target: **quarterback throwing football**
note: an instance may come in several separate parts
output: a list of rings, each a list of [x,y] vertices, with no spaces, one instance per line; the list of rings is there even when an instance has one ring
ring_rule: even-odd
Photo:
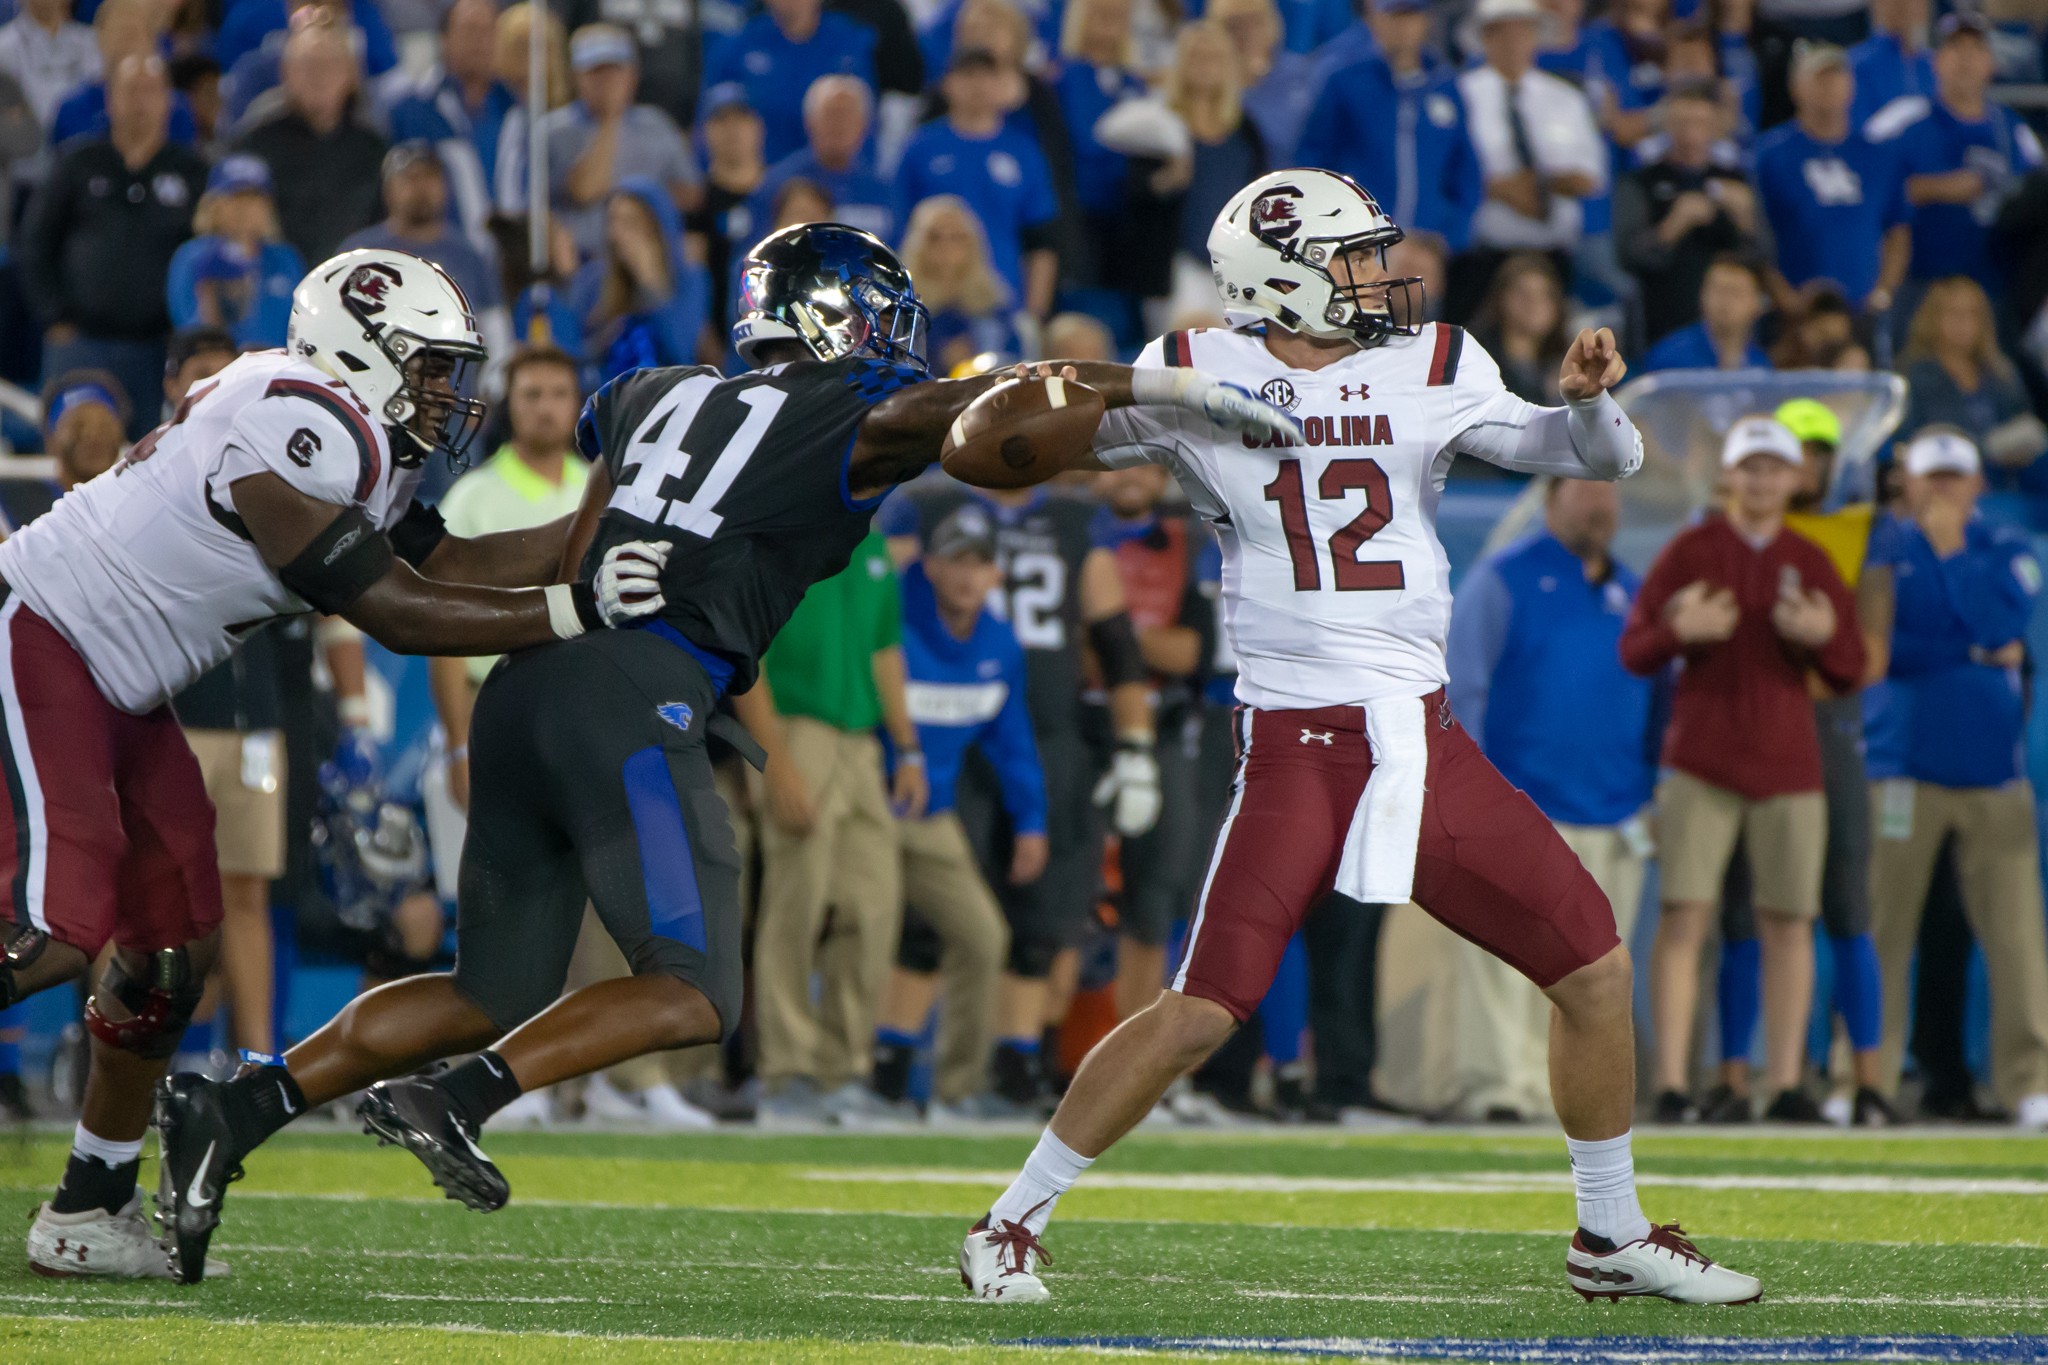
[[[1445,699],[1449,572],[1434,520],[1449,464],[1461,453],[1524,472],[1612,481],[1641,464],[1641,438],[1608,392],[1626,373],[1609,331],[1581,331],[1562,363],[1563,408],[1536,407],[1505,391],[1496,362],[1456,327],[1421,322],[1420,280],[1388,277],[1384,252],[1404,235],[1358,183],[1329,171],[1297,169],[1262,176],[1233,197],[1213,227],[1208,246],[1231,328],[1173,333],[1148,345],[1138,367],[1192,367],[1226,377],[1293,413],[1303,438],[1226,436],[1167,410],[1126,408],[1106,414],[1084,468],[1163,463],[1222,539],[1225,627],[1239,663],[1236,779],[1177,975],[1155,1004],[1125,1022],[1090,1054],[1022,1172],[968,1235],[960,1257],[962,1279],[982,1301],[1043,1301],[1040,1237],[1061,1193],[1256,1008],[1302,918],[1332,887],[1364,903],[1415,903],[1532,978],[1552,1000],[1551,1089],[1570,1152],[1579,1223],[1566,1258],[1567,1284],[1587,1297],[1655,1296],[1705,1304],[1755,1301],[1761,1284],[1704,1257],[1675,1225],[1652,1226],[1638,1204],[1630,1145],[1634,1092],[1630,961],[1603,893],[1531,801],[1500,776],[1451,714]]]

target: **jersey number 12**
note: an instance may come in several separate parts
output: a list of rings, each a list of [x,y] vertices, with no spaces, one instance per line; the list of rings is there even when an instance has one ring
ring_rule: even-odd
[[[624,471],[610,505],[645,522],[674,527],[710,539],[724,520],[715,509],[763,440],[789,394],[766,384],[741,389],[733,396],[750,411],[709,464],[693,491],[685,492],[685,478],[696,456],[682,449],[682,441],[692,425],[676,411],[692,398],[700,400],[716,378],[680,382],[650,411],[628,443],[628,451],[642,457]]]
[[[1358,561],[1359,548],[1392,521],[1393,508],[1389,479],[1380,465],[1373,459],[1332,459],[1319,477],[1317,490],[1320,500],[1339,500],[1355,489],[1366,493],[1366,508],[1332,535],[1329,541],[1336,591],[1398,590],[1404,586],[1404,571],[1400,560]],[[1296,592],[1320,591],[1322,586],[1318,548],[1311,535],[1301,459],[1281,459],[1275,479],[1262,489],[1267,501],[1278,502],[1292,566]]]

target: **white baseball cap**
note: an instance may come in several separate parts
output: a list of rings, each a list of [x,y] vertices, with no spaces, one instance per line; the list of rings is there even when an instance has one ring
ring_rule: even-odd
[[[1962,432],[1951,430],[1922,431],[1907,445],[1904,456],[1904,468],[1909,475],[1920,476],[1943,472],[1977,476],[1981,471],[1981,461],[1975,444]]]
[[[1796,467],[1803,464],[1802,444],[1787,426],[1770,416],[1752,415],[1736,422],[1725,438],[1721,454],[1721,463],[1724,468],[1733,468],[1755,453],[1772,455]]]

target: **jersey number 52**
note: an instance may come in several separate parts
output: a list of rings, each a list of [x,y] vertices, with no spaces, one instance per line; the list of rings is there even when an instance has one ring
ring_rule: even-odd
[[[1329,545],[1336,591],[1398,590],[1404,587],[1404,571],[1400,560],[1360,561],[1357,557],[1362,545],[1390,523],[1393,514],[1390,481],[1381,466],[1373,459],[1348,458],[1331,460],[1317,482],[1319,500],[1340,500],[1356,489],[1366,493],[1366,508],[1329,537]],[[1322,581],[1318,549],[1311,533],[1301,459],[1281,459],[1275,479],[1263,488],[1265,500],[1279,503],[1282,525],[1286,536],[1296,592],[1321,591]]]

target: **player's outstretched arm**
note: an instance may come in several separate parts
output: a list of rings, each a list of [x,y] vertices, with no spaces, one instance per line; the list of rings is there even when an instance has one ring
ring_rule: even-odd
[[[1270,436],[1284,432],[1298,438],[1301,429],[1289,415],[1238,386],[1189,368],[1139,368],[1115,363],[1054,360],[1017,366],[1015,370],[960,380],[946,380],[906,386],[876,405],[863,421],[849,466],[849,483],[857,497],[872,496],[915,475],[937,460],[941,441],[961,412],[991,387],[1013,377],[1059,377],[1081,383],[1099,393],[1106,409],[1136,406],[1174,407],[1194,413],[1224,429]],[[1064,471],[1102,469],[1090,447],[1079,446],[1069,450],[1042,452],[1033,472],[1040,482]]]
[[[338,508],[299,491],[275,473],[259,473],[239,479],[231,486],[235,508],[256,547],[284,584],[318,610],[342,616],[392,650],[403,653],[461,655],[509,652],[609,626],[659,610],[663,601],[646,564],[608,561],[593,584],[507,590],[426,579],[402,560],[357,507]]]

